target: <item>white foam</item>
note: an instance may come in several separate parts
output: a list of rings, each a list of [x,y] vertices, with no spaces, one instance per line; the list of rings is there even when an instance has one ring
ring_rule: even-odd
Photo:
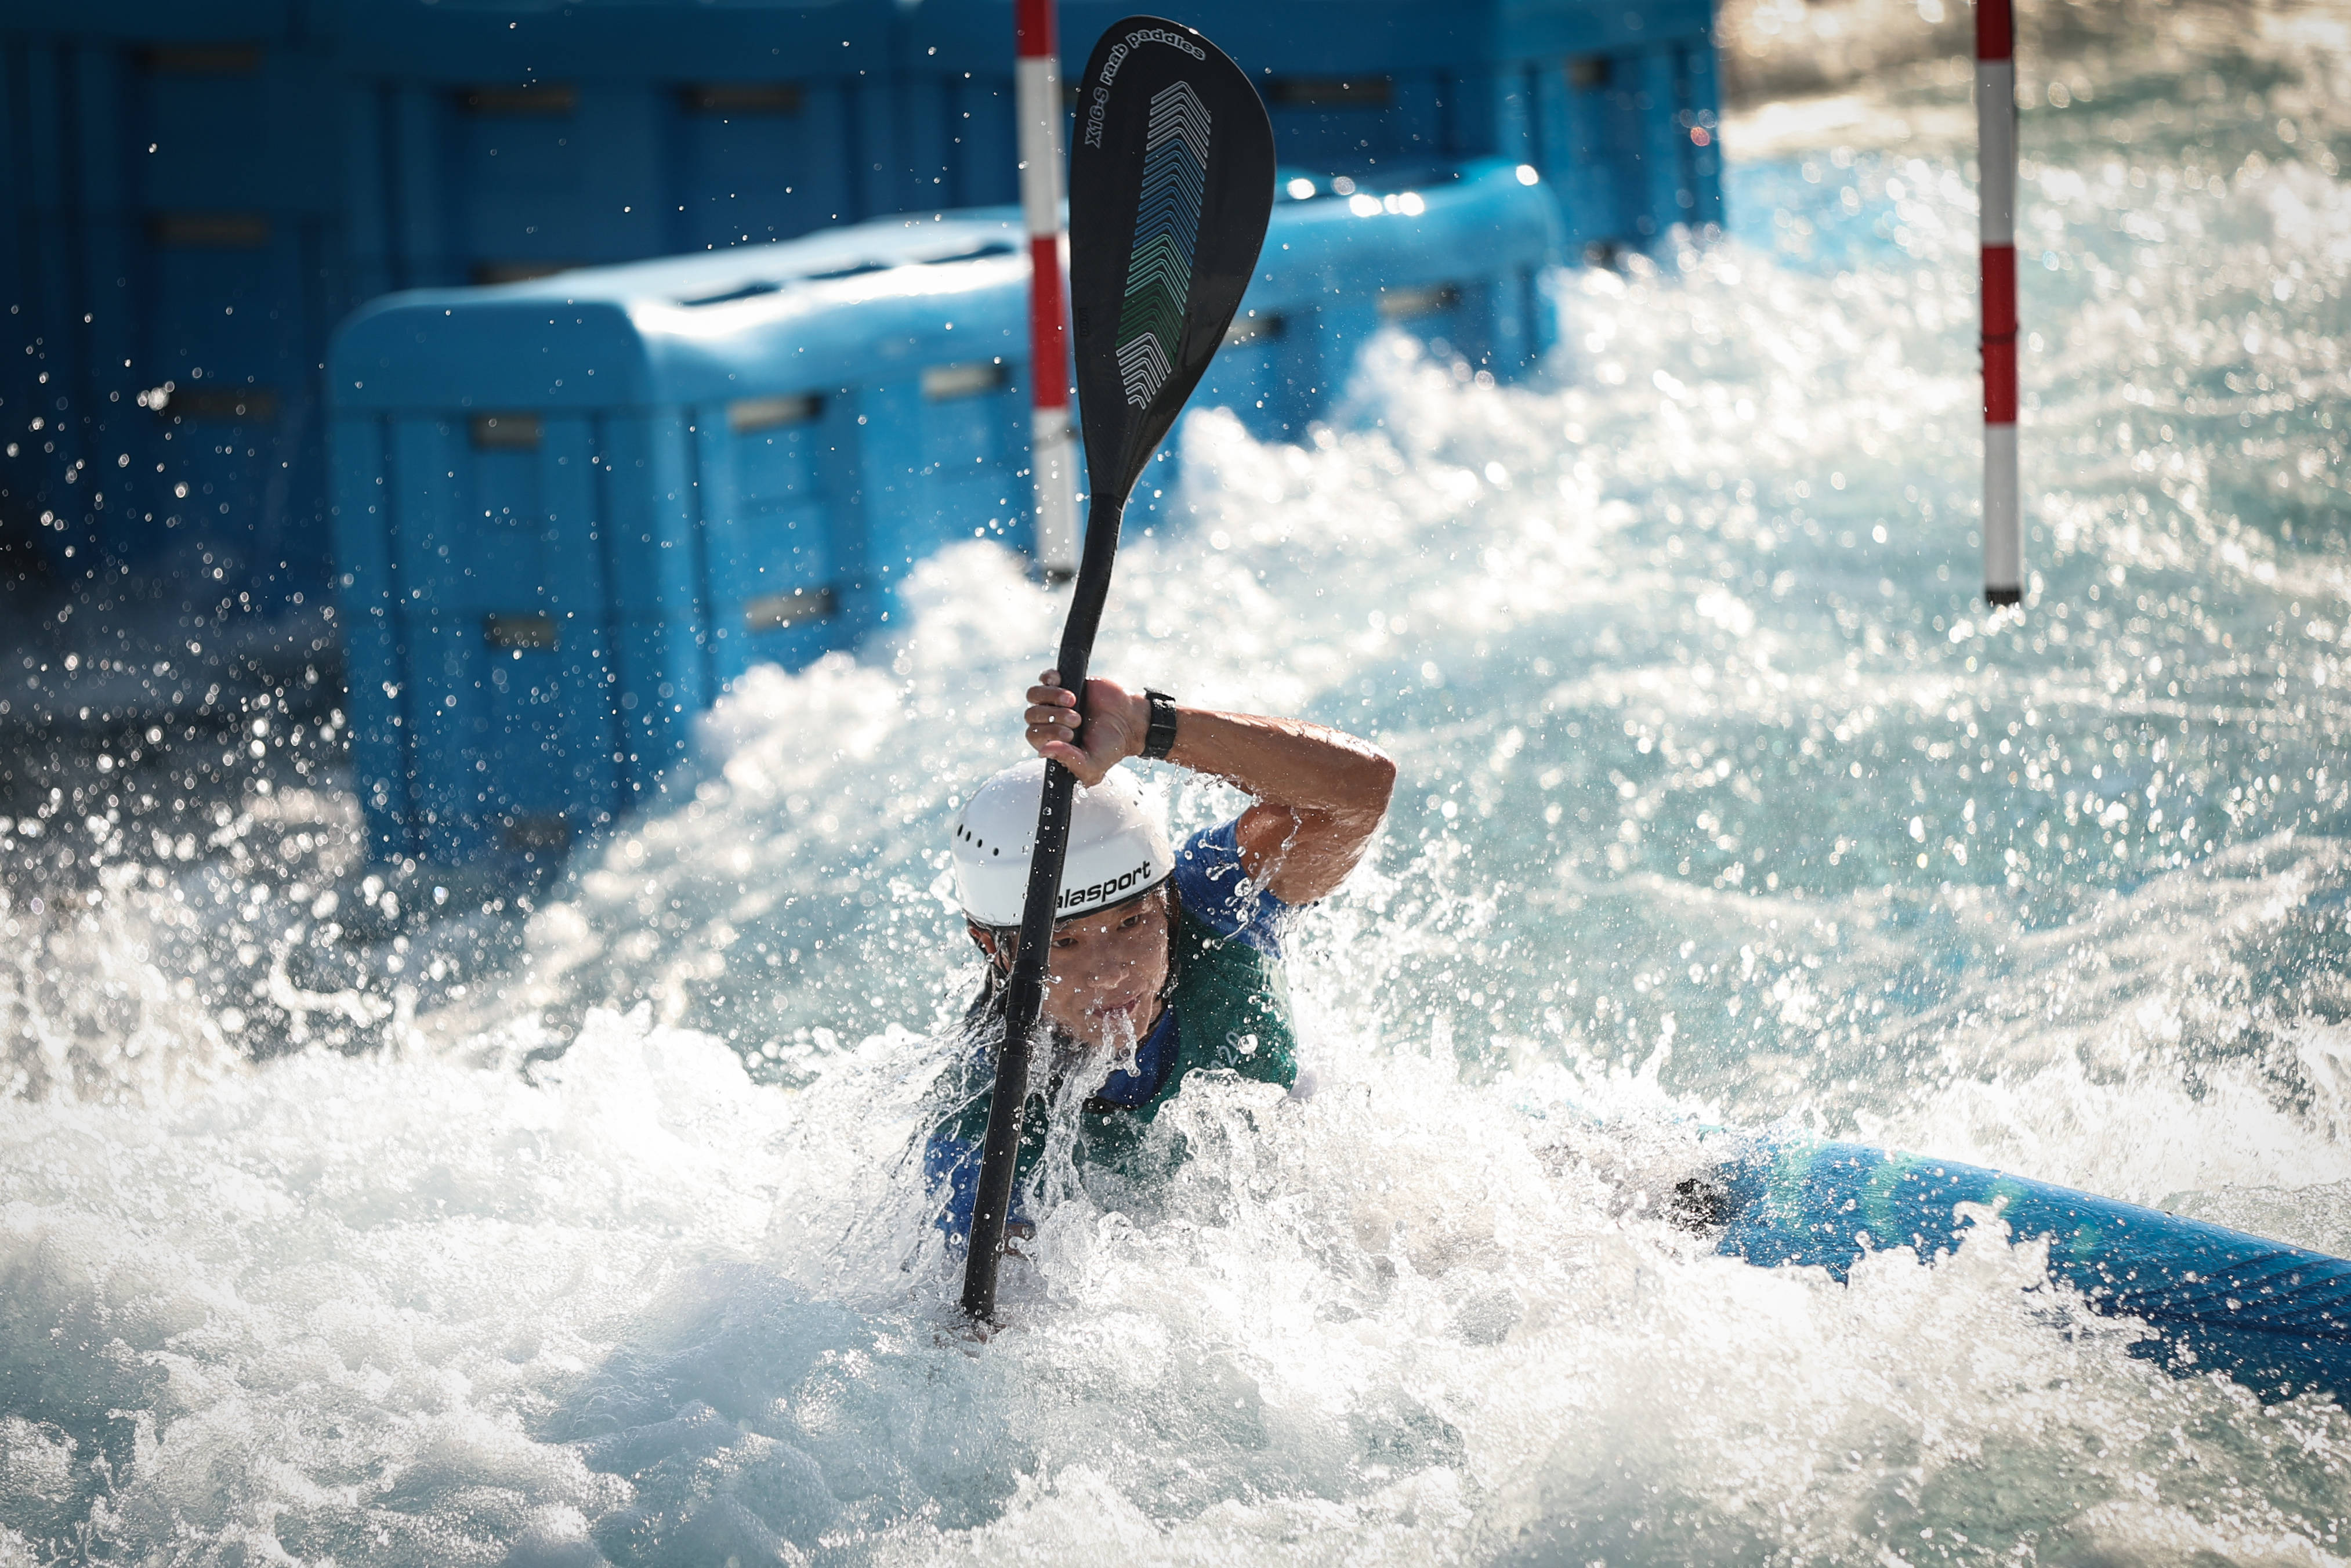
[[[1980,1235],[1936,1270],[1882,1255],[1846,1285],[1717,1260],[1658,1216],[1708,1122],[1779,1123],[1977,1159],[2332,1248],[2351,1238],[2342,968],[2345,577],[2333,449],[2350,202],[2316,162],[2219,156],[2159,128],[2154,89],[2105,104],[2132,143],[2029,119],[2028,261],[2027,566],[2041,583],[2022,619],[1975,604],[1971,205],[1951,153],[1744,167],[1757,216],[1711,253],[1561,280],[1567,339],[1551,381],[1499,390],[1398,339],[1376,344],[1334,429],[1280,448],[1214,412],[1188,423],[1176,505],[1125,549],[1096,669],[1212,704],[1308,714],[1376,735],[1405,779],[1377,862],[1295,933],[1292,967],[1313,1092],[1200,1083],[1159,1121],[1192,1155],[1165,1191],[1081,1186],[1050,1209],[1004,1282],[1009,1325],[982,1347],[964,1339],[910,1143],[973,967],[934,890],[951,800],[1015,754],[1017,696],[1042,662],[1058,603],[992,546],[958,548],[914,574],[911,624],[862,656],[748,676],[706,721],[676,802],[595,844],[524,920],[497,910],[346,951],[325,886],[274,832],[352,848],[348,796],[235,801],[209,860],[122,849],[92,901],[12,881],[0,916],[10,1091],[0,1133],[0,1554],[439,1563],[998,1562],[1867,1561],[2026,1557],[2330,1561],[2351,1425],[2313,1403],[2266,1410],[2215,1379],[2173,1382],[2127,1354],[2137,1332],[2033,1292],[2034,1256]],[[2322,113],[2291,81],[2227,136]],[[1177,819],[1212,821],[1230,795],[1175,779]]]

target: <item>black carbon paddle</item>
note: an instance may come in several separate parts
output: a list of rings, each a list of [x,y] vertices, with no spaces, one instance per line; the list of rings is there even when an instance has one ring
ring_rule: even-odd
[[[1077,383],[1091,494],[1083,549],[1056,664],[1062,685],[1083,696],[1091,653],[1105,602],[1128,496],[1223,340],[1257,263],[1273,198],[1275,163],[1270,120],[1242,69],[1192,27],[1139,16],[1117,23],[1101,37],[1080,79],[1070,172],[1071,262]],[[998,1272],[1025,1108],[1033,1037],[1040,1015],[1050,931],[1066,853],[1074,776],[1057,762],[1048,766],[1018,946],[1007,988],[1006,1021],[974,1210],[962,1307],[976,1321],[994,1321]]]

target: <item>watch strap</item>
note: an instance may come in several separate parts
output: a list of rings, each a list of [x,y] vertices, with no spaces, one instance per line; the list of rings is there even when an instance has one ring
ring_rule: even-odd
[[[1169,755],[1176,737],[1176,706],[1172,696],[1160,691],[1146,689],[1144,695],[1150,707],[1150,716],[1142,754],[1145,758],[1163,759]]]

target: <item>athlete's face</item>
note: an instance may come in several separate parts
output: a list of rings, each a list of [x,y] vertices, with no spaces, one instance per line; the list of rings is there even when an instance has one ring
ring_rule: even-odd
[[[1105,910],[1060,922],[1053,927],[1043,1009],[1046,1018],[1062,1031],[1090,1048],[1111,1044],[1127,1049],[1156,1022],[1159,996],[1168,975],[1168,914],[1164,887]],[[993,933],[975,925],[974,937],[1000,967],[1009,965],[1009,942],[1001,953]]]

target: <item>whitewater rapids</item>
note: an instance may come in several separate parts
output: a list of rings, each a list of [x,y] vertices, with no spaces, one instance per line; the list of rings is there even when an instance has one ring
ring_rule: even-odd
[[[1716,1259],[1655,1212],[1705,1124],[1775,1126],[1928,1150],[2351,1252],[2351,530],[2344,507],[2351,133],[2334,13],[2259,11],[2241,37],[2105,45],[2033,86],[2022,193],[2027,608],[1992,616],[1978,601],[1974,215],[1962,73],[1930,68],[1850,98],[1756,115],[1722,244],[1557,282],[1565,340],[1541,378],[1502,388],[1400,339],[1378,346],[1332,426],[1301,447],[1262,446],[1214,411],[1184,427],[1180,477],[1124,551],[1097,669],[1207,704],[1306,714],[1375,737],[1405,779],[1374,864],[1293,934],[1309,1095],[1201,1083],[1168,1114],[1196,1153],[1146,1213],[1062,1203],[1005,1281],[1009,1327],[981,1348],[962,1336],[910,1146],[919,1098],[976,971],[943,896],[944,826],[960,791],[1015,756],[1014,705],[1058,624],[1058,601],[990,545],[925,567],[906,630],[795,675],[757,671],[710,716],[678,795],[532,893],[367,874],[332,716],[260,707],[226,747],[133,745],[0,821],[0,1560],[550,1565],[757,1563],[2341,1563],[2351,1511],[2351,1416],[2314,1398],[2266,1407],[2220,1379],[2176,1381],[2129,1355],[2133,1324],[2063,1316],[2023,1249],[1978,1239],[1940,1269],[1876,1256],[1845,1286]],[[1181,825],[1212,821],[1233,799],[1162,773]]]

